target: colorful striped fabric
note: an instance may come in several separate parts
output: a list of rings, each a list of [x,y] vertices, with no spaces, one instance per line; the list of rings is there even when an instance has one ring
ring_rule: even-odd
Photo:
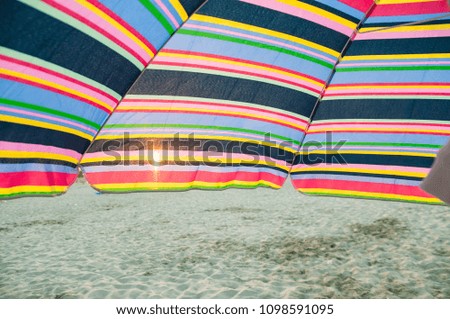
[[[26,195],[53,195],[63,193],[77,178],[77,164],[104,122],[130,87],[159,49],[171,35],[203,1],[151,0],[53,0],[31,1],[1,0],[0,6],[0,199]]]
[[[138,80],[97,137],[82,161],[86,178],[97,190],[108,192],[122,192],[152,190],[220,189],[231,187],[250,188],[260,186],[280,188],[286,178],[309,121],[309,117],[342,51],[365,14],[339,1],[245,0],[209,0],[168,42]]]
[[[330,84],[314,115],[301,151],[291,174],[293,183],[297,189],[306,194],[343,196],[430,203],[441,203],[437,199],[421,190],[418,185],[427,174],[437,152],[450,139],[450,18],[446,1],[381,1],[366,21],[338,66]]]

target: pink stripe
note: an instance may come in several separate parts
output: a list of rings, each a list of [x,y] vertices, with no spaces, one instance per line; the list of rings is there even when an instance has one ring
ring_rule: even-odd
[[[67,124],[73,126],[78,127],[82,129],[91,132],[93,136],[94,135],[98,132],[95,130],[89,127],[76,122],[74,122],[60,118],[52,116],[43,115],[35,112],[19,110],[19,109],[0,106],[0,111],[12,112],[18,114],[26,115],[30,116],[34,118],[40,118]]]
[[[161,0],[155,0],[155,1],[164,12],[169,19],[174,25],[176,29],[179,28],[180,25],[176,19],[171,13]]]
[[[162,183],[185,183],[195,181],[200,181],[212,183],[236,182],[243,181],[252,182],[269,181],[281,187],[286,178],[285,176],[280,176],[267,172],[262,171],[258,172],[251,172],[245,171],[243,167],[237,167],[233,172],[226,172],[220,171],[216,172],[204,171],[197,166],[197,170],[177,170],[173,171],[169,170],[156,170],[151,166],[146,172],[138,171],[132,169],[116,171],[112,174],[109,172],[89,172],[86,176],[88,183],[98,188],[98,184],[122,184],[127,183],[134,184],[144,182],[158,182],[163,187]],[[131,192],[126,189],[121,192]],[[154,190],[157,191],[159,187],[155,187]],[[189,188],[197,188],[195,185]],[[234,185],[234,187],[239,187],[239,185]],[[131,190],[133,188],[130,184]],[[103,188],[107,189],[107,186]],[[137,188],[140,186],[134,186]]]
[[[17,72],[26,74],[40,79],[58,84],[70,89],[83,93],[88,96],[95,98],[103,102],[112,107],[116,106],[117,102],[109,99],[103,95],[90,89],[85,86],[80,85],[71,81],[58,76],[47,72],[41,68],[39,69],[16,63],[4,60],[2,60],[0,55],[1,66],[6,69]]]
[[[356,36],[355,40],[363,40],[386,39],[406,39],[421,38],[444,37],[450,37],[450,29],[446,30],[434,30],[422,31],[400,32],[372,32],[360,33]]]
[[[0,63],[2,60],[7,61],[15,64],[38,70],[65,80],[74,84],[85,88],[89,91],[95,92],[100,95],[106,99],[108,99],[104,101],[110,101],[115,107],[118,102],[118,99],[108,93],[88,84],[83,82],[79,80],[57,72],[32,63],[26,61],[20,60],[4,55],[0,55]]]
[[[388,124],[374,124],[367,123],[358,125],[352,124],[346,124],[326,125],[322,125],[320,126],[320,130],[326,131],[330,129],[351,129],[358,128],[371,129],[369,128],[378,129],[402,129],[425,130],[436,129],[435,127],[431,127],[427,125],[408,125],[396,124],[392,125]],[[447,129],[448,129],[450,133],[450,125]],[[438,129],[443,130],[444,130],[444,127]]]
[[[345,62],[339,65],[339,68],[353,67],[378,66],[386,66],[390,65],[394,66],[405,65],[413,65],[411,66],[420,65],[438,66],[443,65],[450,65],[450,61],[433,61],[429,60],[431,61],[426,61],[420,62],[416,61],[410,62],[390,62],[368,63],[364,62],[358,63],[347,63]]]
[[[289,48],[298,52],[302,52],[308,55],[316,57],[323,60],[334,64],[337,60],[324,55],[319,54],[315,52],[293,45],[284,42],[273,40],[268,39],[263,37],[254,36],[242,33],[210,27],[189,23],[185,27],[196,28],[194,29],[209,31],[222,34],[234,35],[240,38],[244,38],[251,39],[261,42],[270,43],[282,47]]]
[[[185,66],[187,65],[196,67],[200,66],[213,69],[217,68],[221,68],[225,69],[229,72],[241,74],[246,74],[266,78],[277,81],[281,81],[294,86],[303,87],[315,92],[319,94],[323,86],[315,85],[311,83],[292,76],[292,77],[282,74],[258,68],[253,68],[250,66],[243,66],[224,62],[201,60],[192,60],[181,58],[168,57],[164,56],[159,56],[154,62],[154,64],[158,64],[162,62],[173,64],[180,66]]]
[[[145,129],[136,128],[138,129],[129,129],[128,133],[133,134],[172,133],[172,134],[177,133],[188,134],[192,133],[197,134],[206,134],[216,136],[227,136],[246,137],[253,140],[258,140],[262,141],[265,139],[260,135],[230,131],[217,129],[215,130],[191,129],[169,128],[156,128],[144,130]],[[114,129],[103,129],[99,135],[100,136],[112,134],[123,133],[124,129],[122,128],[118,129]],[[289,143],[284,140],[278,139],[271,136],[271,141],[278,142]],[[290,139],[298,141],[300,137],[304,135],[302,131],[299,135]]]
[[[352,35],[354,30],[319,15],[310,12],[306,10],[304,10],[279,2],[271,0],[241,0],[239,1],[250,3],[256,5],[261,6],[287,14],[311,21],[324,26],[335,31],[337,31],[348,36]]]
[[[402,166],[376,165],[354,164],[340,164],[323,163],[315,165],[314,164],[314,168],[322,168],[326,169],[331,168],[345,168],[350,170],[353,169],[367,169],[371,170],[390,171],[404,172],[417,173],[427,173],[429,170],[429,168],[414,167]],[[310,168],[312,166],[305,164],[294,165],[295,170],[306,168]],[[312,175],[315,171],[310,171]],[[332,173],[332,171],[329,172]]]
[[[117,29],[88,9],[74,1],[60,0],[43,0],[58,9],[67,13],[84,24],[104,35],[115,42],[120,42],[122,47],[134,56],[145,66],[151,58],[145,50]]]
[[[170,113],[170,107],[185,108],[194,108],[203,110],[207,112],[211,110],[211,105],[199,105],[194,103],[184,102],[170,102],[165,105],[161,103],[155,103],[155,105],[149,104],[149,102],[127,102],[120,103],[120,106],[116,109],[116,113],[127,108],[136,108],[143,107],[151,109],[159,109],[164,108],[159,112],[164,113]],[[276,114],[269,112],[265,112],[262,110],[254,110],[250,111],[246,109],[244,110],[238,106],[237,107],[231,106],[222,106],[214,105],[212,110],[231,112],[244,112],[249,115],[254,116],[256,115],[271,119],[276,119],[286,121],[297,124],[301,125],[305,124],[305,121],[300,119],[296,119],[292,117],[287,117],[281,114]],[[231,113],[229,116],[233,116]]]
[[[19,143],[8,142],[0,141],[0,150],[13,151],[37,152],[49,153],[68,156],[74,159],[79,160],[82,155],[77,152],[68,149],[64,149],[52,146],[46,146],[37,144]]]
[[[418,94],[427,94],[431,95],[435,94],[450,95],[450,88],[441,89],[435,88],[410,88],[412,89],[404,88],[394,88],[390,89],[386,88],[377,88],[361,89],[357,89],[351,88],[353,89],[349,89],[329,90],[327,91],[326,96],[330,96],[343,94],[365,94],[369,95],[380,94],[390,94],[388,93],[397,94],[409,94],[413,95]]]
[[[339,150],[356,150],[381,151],[397,151],[401,152],[408,151],[416,152],[435,153],[439,150],[435,149],[429,148],[423,148],[403,147],[373,147],[367,146],[369,147],[363,147],[355,146],[353,147],[343,147]]]

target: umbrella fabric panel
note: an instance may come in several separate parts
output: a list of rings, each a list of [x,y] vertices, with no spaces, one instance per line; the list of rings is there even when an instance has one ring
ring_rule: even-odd
[[[153,190],[220,189],[231,187],[253,188],[259,186],[280,188],[285,180],[308,123],[311,112],[344,47],[365,14],[339,1],[286,1],[260,0],[226,1],[210,0],[182,26],[157,55],[120,104],[83,158],[82,165],[88,182],[100,191],[121,192]]]
[[[5,198],[29,195],[54,195],[64,192],[77,176],[77,164],[92,140],[120,100],[162,45],[194,9],[192,4],[200,5],[200,0],[189,4],[187,13],[179,1],[109,1],[80,1],[70,0],[20,1],[6,0],[0,3],[1,18],[0,23],[0,197]]]
[[[307,194],[330,195],[432,203],[441,202],[419,188],[420,181],[426,176],[438,150],[450,139],[450,21],[448,16],[441,19],[428,20],[442,15],[442,1],[403,5],[403,16],[391,15],[399,10],[399,4],[385,5],[376,8],[364,24],[337,69],[314,116],[295,166],[292,171],[292,180],[296,188]],[[416,24],[392,27],[391,21]],[[414,8],[421,8],[417,13]]]

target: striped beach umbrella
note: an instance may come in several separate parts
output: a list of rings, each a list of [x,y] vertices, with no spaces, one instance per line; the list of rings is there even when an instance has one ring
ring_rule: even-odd
[[[129,0],[125,1],[105,0],[44,0],[40,1],[14,0],[1,0],[0,6],[0,198],[7,198],[30,195],[53,195],[63,193],[76,180],[78,173],[77,166],[82,156],[108,117],[145,67],[167,40],[203,1],[199,0],[180,1],[176,0]]]
[[[9,12],[0,24],[0,197],[8,198],[23,195],[52,195],[64,192],[75,179],[82,154],[81,166],[88,183],[101,192],[119,192],[268,187],[280,188],[289,176],[297,190],[308,194],[342,196],[437,203],[441,201],[417,187],[428,172],[438,151],[450,138],[450,26],[449,7],[445,0],[325,0],[236,0],[180,1],[176,0],[90,1],[8,1],[0,2],[1,12]]]
[[[344,196],[432,203],[441,203],[438,199],[419,188],[420,181],[426,176],[438,150],[450,139],[450,17],[446,1],[379,1],[367,17],[337,67],[336,71],[314,113],[301,151],[291,172],[292,182],[297,189],[307,194]],[[450,185],[449,180],[446,187],[448,192]]]

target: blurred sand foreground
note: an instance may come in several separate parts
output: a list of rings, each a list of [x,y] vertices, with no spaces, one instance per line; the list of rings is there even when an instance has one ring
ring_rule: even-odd
[[[80,179],[65,196],[53,198],[26,198],[0,202],[0,297],[5,298],[450,298],[450,207],[336,198],[301,196],[288,183],[279,192],[271,189],[212,191],[195,191],[175,193],[142,193],[122,195],[99,195]]]

